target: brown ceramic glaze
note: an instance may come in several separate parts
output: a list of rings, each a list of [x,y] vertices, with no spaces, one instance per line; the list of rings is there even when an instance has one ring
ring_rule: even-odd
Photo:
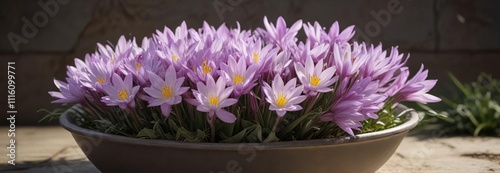
[[[414,127],[419,121],[418,115],[414,112],[410,112],[405,115],[410,117],[407,121],[396,127],[376,132],[361,134],[354,137],[300,141],[293,141],[269,143],[244,143],[238,144],[216,143],[196,143],[162,140],[152,140],[133,138],[102,133],[82,128],[72,123],[75,115],[70,112],[65,112],[60,119],[61,125],[71,132],[76,141],[91,162],[100,170],[105,173],[126,172],[138,172],[195,173],[307,173],[330,173],[335,172],[346,173],[350,172],[357,173],[373,173],[383,165],[393,154],[408,131]]]

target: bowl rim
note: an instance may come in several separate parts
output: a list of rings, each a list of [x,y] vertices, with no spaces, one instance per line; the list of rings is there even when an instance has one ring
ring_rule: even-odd
[[[313,147],[335,145],[345,145],[354,143],[358,143],[385,138],[392,136],[396,136],[397,134],[406,133],[417,125],[420,119],[418,114],[413,109],[403,115],[409,117],[406,121],[399,125],[391,128],[374,132],[359,134],[351,136],[323,139],[304,140],[294,141],[284,141],[268,143],[219,143],[197,142],[189,142],[166,140],[146,139],[129,137],[105,133],[92,130],[81,127],[75,124],[70,120],[71,116],[75,116],[72,109],[69,109],[63,113],[59,119],[60,124],[67,130],[74,135],[78,135],[96,139],[109,141],[119,143],[126,143],[136,145],[156,147],[168,147],[184,149],[196,149],[219,150],[241,150],[242,147],[253,147],[258,146],[267,149],[282,149],[304,147]],[[406,106],[399,104],[396,109],[400,111],[408,109]]]

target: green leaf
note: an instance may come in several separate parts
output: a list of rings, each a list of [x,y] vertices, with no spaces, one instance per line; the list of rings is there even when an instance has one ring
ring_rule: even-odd
[[[242,121],[240,121],[243,128],[246,128],[254,125],[255,124],[247,120],[243,119],[240,120]]]
[[[278,142],[280,139],[276,136],[275,132],[271,132],[266,138],[263,142],[265,143],[274,142]]]
[[[452,73],[448,72],[448,74],[450,78],[457,87],[466,95],[470,95],[472,94],[469,88],[468,88],[461,83]]]
[[[165,139],[166,138],[165,133],[165,132],[161,126],[160,123],[162,122],[159,120],[158,119],[155,123],[154,121],[153,130],[157,132],[162,139]]]
[[[143,138],[155,139],[159,136],[157,135],[156,135],[154,130],[147,128],[145,128],[141,130],[136,136],[136,137]]]
[[[280,133],[284,136],[288,136],[289,133],[296,127],[306,119],[311,112],[301,116],[284,128]]]
[[[179,128],[175,122],[173,121],[175,120],[169,119],[168,118],[168,122],[169,126],[172,130],[177,131],[179,130]]]
[[[246,133],[247,129],[244,129],[235,135],[226,139],[221,141],[221,142],[226,143],[240,143],[244,137]]]
[[[258,124],[253,125],[255,126],[255,127],[252,132],[248,135],[246,139],[249,141],[247,142],[260,142],[264,141],[262,139],[262,127]]]
[[[206,140],[209,136],[207,133],[199,129],[197,129],[197,134],[195,139],[198,141],[204,141],[205,138]]]
[[[193,142],[197,142],[197,134],[196,132],[192,132],[182,127],[180,128],[178,128],[177,133],[176,135],[177,139],[185,139],[187,141]]]

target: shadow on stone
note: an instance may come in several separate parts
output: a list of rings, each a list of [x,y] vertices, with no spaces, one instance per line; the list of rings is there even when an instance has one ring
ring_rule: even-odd
[[[81,159],[77,160],[72,160],[61,159],[57,160],[49,160],[29,162],[16,163],[16,165],[0,164],[0,172],[6,173],[10,172],[21,173],[26,172],[49,173],[58,173],[81,172],[100,172],[95,167],[90,161]]]

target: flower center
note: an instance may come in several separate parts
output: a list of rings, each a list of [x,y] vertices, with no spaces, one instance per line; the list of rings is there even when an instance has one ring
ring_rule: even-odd
[[[280,108],[286,107],[285,106],[287,102],[287,99],[283,93],[279,93],[278,96],[278,97],[276,101],[277,106]]]
[[[97,79],[97,81],[99,84],[103,84],[105,81],[106,80],[102,77],[101,77]]]
[[[218,97],[210,96],[209,99],[209,104],[216,106],[218,106],[219,102],[219,98]]]
[[[206,60],[203,60],[202,65],[203,74],[208,74],[212,72],[212,67],[209,65],[208,64]]]
[[[136,71],[139,71],[140,70],[142,66],[141,63],[137,62],[135,65]]]
[[[255,63],[258,63],[259,61],[259,55],[257,53],[253,53],[253,54],[252,58]]]
[[[313,86],[318,86],[320,82],[320,78],[316,75],[312,75],[314,76],[310,77],[310,84]]]
[[[128,94],[126,90],[119,90],[118,93],[119,100],[123,100],[122,101],[127,99],[128,98]]]
[[[233,78],[233,82],[235,86],[236,85],[243,82],[244,81],[244,77],[242,75],[236,74],[235,74]]]
[[[164,85],[161,89],[161,92],[164,98],[168,99],[172,97],[173,96],[173,92],[172,91],[169,87],[165,86]]]
[[[172,55],[172,60],[174,61],[178,61],[179,59],[180,58],[176,55]]]

